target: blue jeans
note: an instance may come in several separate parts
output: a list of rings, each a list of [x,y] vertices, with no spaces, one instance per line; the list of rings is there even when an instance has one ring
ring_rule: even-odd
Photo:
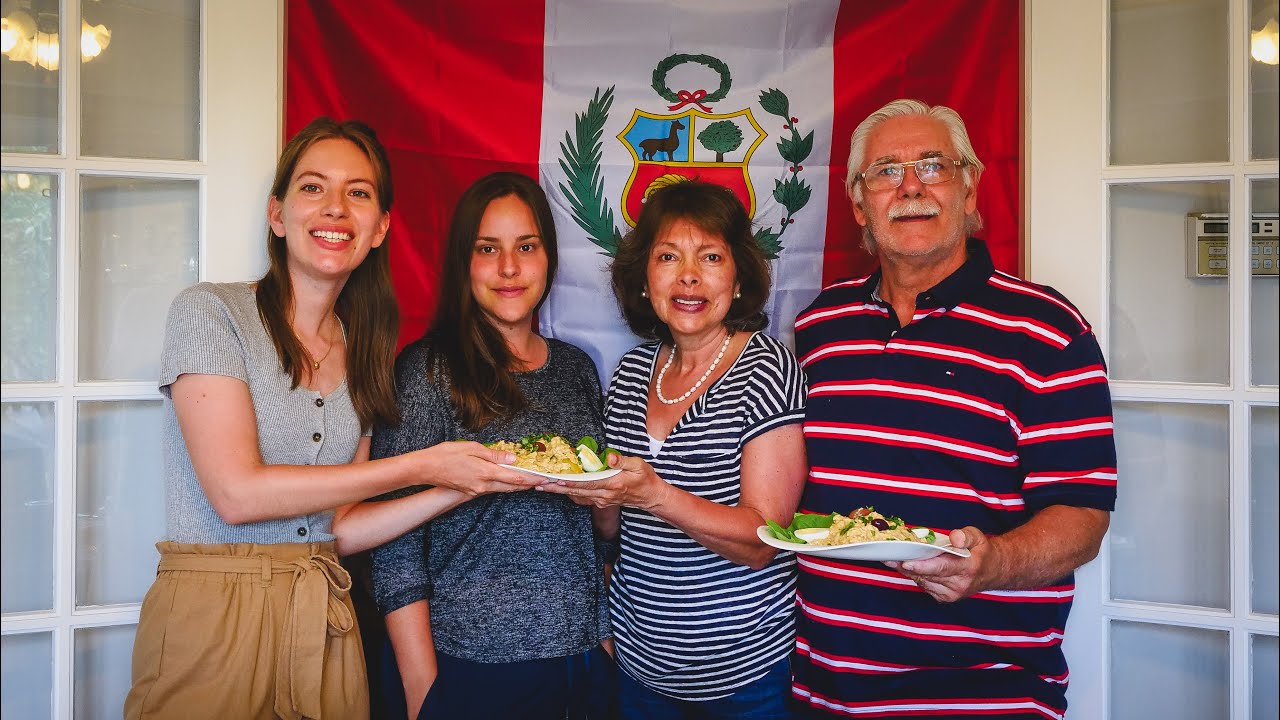
[[[620,668],[617,674],[619,683],[619,704],[623,720],[790,720],[791,675],[789,658],[784,658],[769,669],[763,677],[740,688],[729,696],[712,700],[696,701],[673,698],[648,688]]]

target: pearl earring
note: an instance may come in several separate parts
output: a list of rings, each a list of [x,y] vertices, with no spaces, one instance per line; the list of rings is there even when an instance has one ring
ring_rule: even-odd
[[[648,296],[647,290],[642,289],[641,294],[641,296],[647,298]]]
[[[733,295],[734,300],[735,299],[741,299],[741,292],[739,291],[735,291]]]

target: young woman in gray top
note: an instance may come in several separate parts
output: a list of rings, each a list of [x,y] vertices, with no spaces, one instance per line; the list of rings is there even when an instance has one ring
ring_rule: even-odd
[[[469,499],[454,492],[460,506],[373,552],[374,588],[399,666],[410,717],[451,719],[460,717],[548,719],[603,717],[612,694],[613,664],[600,645],[609,634],[603,572],[603,551],[595,546],[592,509],[552,494],[521,492]],[[558,261],[555,231],[547,198],[534,180],[516,173],[492,173],[465,190],[450,225],[442,270],[441,298],[433,329],[398,358],[396,385],[403,416],[398,425],[380,426],[374,434],[373,457],[390,457],[459,439],[489,442],[551,432],[577,441],[582,436],[602,437],[601,390],[594,362],[578,348],[534,333],[533,320],[548,291]]]
[[[167,540],[156,545],[161,555],[157,579],[143,602],[134,648],[133,686],[125,702],[125,718],[233,718],[368,717],[364,660],[349,598],[350,578],[334,556],[382,543],[454,503],[453,491],[473,493],[529,487],[528,475],[497,466],[514,458],[473,443],[458,443],[368,463],[371,425],[395,421],[397,414],[391,367],[398,322],[385,249],[392,195],[386,152],[364,124],[319,118],[298,133],[282,151],[268,204],[269,271],[255,284],[200,284],[178,295],[169,313],[160,384],[165,406],[164,456],[167,481]],[[362,498],[424,482],[442,487],[395,503],[355,505]]]

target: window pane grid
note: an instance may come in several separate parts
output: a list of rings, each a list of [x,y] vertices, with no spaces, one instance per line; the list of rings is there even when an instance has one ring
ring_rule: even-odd
[[[1112,395],[1117,404],[1136,403],[1143,406],[1220,404],[1227,407],[1228,501],[1206,511],[1224,514],[1225,528],[1215,531],[1229,547],[1228,601],[1224,610],[1113,599],[1114,548],[1105,547],[1101,558],[1103,582],[1101,612],[1107,619],[1109,718],[1126,717],[1122,692],[1136,666],[1125,667],[1115,622],[1150,623],[1156,631],[1191,637],[1217,631],[1224,640],[1213,654],[1226,671],[1212,670],[1218,687],[1208,688],[1192,702],[1169,707],[1167,717],[1211,717],[1250,718],[1275,717],[1275,640],[1279,626],[1276,615],[1256,612],[1254,604],[1269,597],[1256,598],[1255,569],[1274,562],[1275,518],[1258,517],[1256,467],[1262,453],[1275,465],[1275,447],[1251,441],[1259,411],[1274,414],[1280,397],[1267,362],[1274,363],[1274,300],[1264,295],[1275,292],[1273,279],[1252,276],[1250,221],[1254,212],[1267,210],[1258,203],[1257,185],[1274,185],[1278,167],[1275,159],[1276,117],[1274,88],[1265,106],[1259,105],[1256,63],[1249,59],[1249,25],[1258,23],[1259,7],[1275,15],[1275,0],[1229,0],[1220,4],[1229,32],[1204,69],[1229,75],[1222,107],[1230,140],[1221,161],[1210,160],[1208,154],[1219,135],[1217,123],[1199,124],[1190,143],[1169,153],[1135,135],[1130,121],[1126,135],[1115,134],[1124,121],[1116,117],[1118,84],[1112,83],[1106,121],[1112,132],[1108,157],[1117,164],[1102,168],[1100,179],[1108,196],[1116,186],[1146,185],[1158,192],[1166,183],[1223,183],[1229,187],[1225,203],[1229,221],[1228,256],[1229,276],[1218,281],[1224,287],[1221,323],[1228,336],[1227,380],[1221,386],[1171,381],[1161,377],[1112,379]],[[1116,79],[1115,13],[1120,9],[1158,14],[1193,12],[1212,3],[1198,2],[1108,0],[1113,26],[1110,78]],[[1260,639],[1271,642],[1265,674],[1257,675],[1256,655]],[[1125,332],[1112,306],[1102,323],[1108,335]],[[1184,314],[1173,312],[1166,319],[1186,326],[1195,323]],[[1154,32],[1174,52],[1185,53],[1186,47]],[[1203,699],[1220,690],[1228,694],[1206,705]],[[1158,143],[1170,141],[1161,122]],[[1259,537],[1271,540],[1271,545],[1259,549]],[[1222,42],[1211,37],[1200,49]],[[1153,707],[1145,704],[1140,712],[1151,715]],[[1115,275],[1108,282],[1108,292],[1114,292]],[[1271,356],[1259,352],[1259,343],[1271,351]],[[1113,516],[1112,533],[1117,532],[1118,517]],[[1116,146],[1116,140],[1130,141],[1127,147]],[[1138,263],[1129,273],[1140,272],[1144,264]],[[1262,695],[1256,679],[1265,678]],[[1213,35],[1213,24],[1200,29]],[[1121,497],[1127,487],[1122,473]],[[1259,580],[1275,583],[1263,573]],[[1269,153],[1257,151],[1269,143]]]

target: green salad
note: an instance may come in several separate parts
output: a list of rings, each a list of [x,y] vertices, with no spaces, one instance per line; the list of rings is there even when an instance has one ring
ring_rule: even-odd
[[[855,509],[847,516],[834,512],[826,514],[796,513],[790,525],[784,528],[774,521],[766,520],[770,533],[777,539],[798,544],[839,545],[878,540],[897,540],[932,543],[937,539],[935,533],[928,527],[909,527],[901,518],[876,512],[871,506]],[[813,528],[829,528],[825,536],[808,541],[798,535],[798,531]]]

